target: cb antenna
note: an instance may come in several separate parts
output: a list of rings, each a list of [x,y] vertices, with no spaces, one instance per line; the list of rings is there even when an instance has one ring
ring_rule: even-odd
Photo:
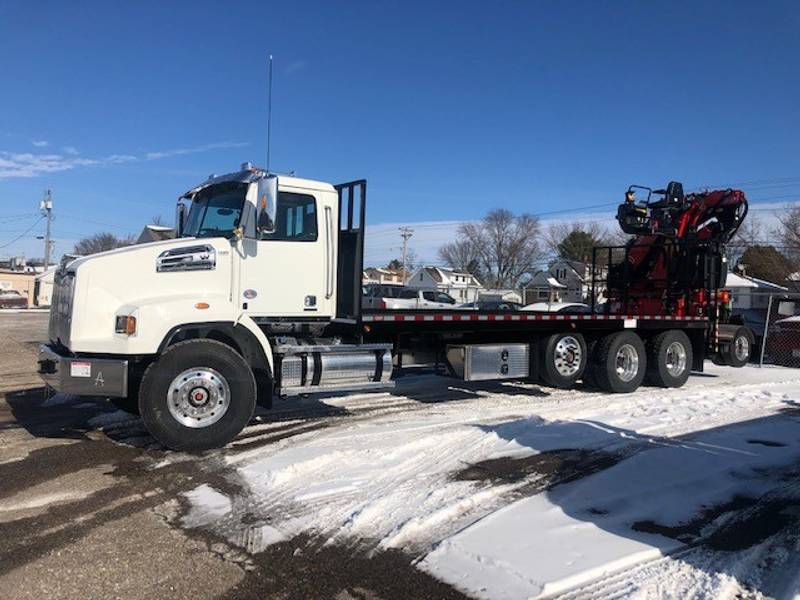
[[[268,174],[270,172],[271,136],[271,125],[272,103],[272,91],[273,69],[273,56],[269,54],[268,94],[268,108],[267,131],[267,155],[266,170]]]

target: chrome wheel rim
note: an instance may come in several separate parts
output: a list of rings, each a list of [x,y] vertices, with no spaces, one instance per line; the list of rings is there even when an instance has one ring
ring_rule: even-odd
[[[686,369],[687,363],[687,355],[686,350],[683,344],[677,341],[675,341],[668,346],[666,352],[666,368],[669,374],[673,377],[678,377],[682,375]]]
[[[735,339],[734,345],[734,350],[736,358],[740,361],[745,361],[749,358],[750,350],[750,344],[749,339],[745,336],[740,336]]]
[[[170,413],[180,424],[192,428],[202,428],[210,426],[220,420],[227,411],[230,405],[230,388],[227,381],[219,372],[207,367],[185,370],[173,379],[167,393],[167,402]]]
[[[635,347],[630,344],[624,344],[619,349],[616,355],[616,372],[619,379],[624,382],[629,382],[635,378],[639,370],[639,355]]]
[[[561,376],[570,377],[578,372],[582,363],[582,358],[581,346],[578,340],[572,336],[563,336],[556,344],[554,354],[554,365],[556,370]]]

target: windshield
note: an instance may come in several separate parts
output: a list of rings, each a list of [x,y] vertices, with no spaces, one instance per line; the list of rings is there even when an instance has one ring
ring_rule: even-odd
[[[183,237],[229,237],[240,222],[247,184],[239,182],[231,182],[222,184],[214,185],[199,192],[194,198],[185,221],[183,231]]]

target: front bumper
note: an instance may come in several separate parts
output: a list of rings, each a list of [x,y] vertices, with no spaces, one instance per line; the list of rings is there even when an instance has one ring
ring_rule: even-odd
[[[39,367],[38,372],[47,385],[62,393],[89,396],[126,397],[128,392],[128,361],[123,359],[104,359],[69,357],[62,354],[49,345],[44,344],[40,346],[38,361]]]

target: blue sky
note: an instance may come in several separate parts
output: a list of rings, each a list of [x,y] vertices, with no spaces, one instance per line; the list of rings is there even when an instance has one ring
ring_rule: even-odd
[[[800,189],[799,121],[800,8],[793,2],[566,2],[318,2],[277,3],[251,2],[5,2],[0,3],[0,62],[4,84],[0,96],[0,247],[30,227],[44,188],[52,188],[55,200],[57,253],[69,249],[77,237],[103,230],[134,233],[158,213],[171,222],[176,195],[210,174],[232,170],[244,160],[265,164],[266,56],[275,54],[273,168],[333,182],[365,177],[370,181],[369,223],[395,224],[476,219],[494,206],[538,214],[568,210],[580,217],[583,207],[618,202],[629,182],[659,185],[676,178],[692,187],[745,183],[744,188],[755,202],[789,202]],[[370,257],[377,261],[396,253],[400,236],[389,226],[372,230]],[[27,237],[0,250],[0,254],[41,255],[40,223]],[[435,258],[435,245],[453,231],[442,224],[422,253],[422,259]]]

